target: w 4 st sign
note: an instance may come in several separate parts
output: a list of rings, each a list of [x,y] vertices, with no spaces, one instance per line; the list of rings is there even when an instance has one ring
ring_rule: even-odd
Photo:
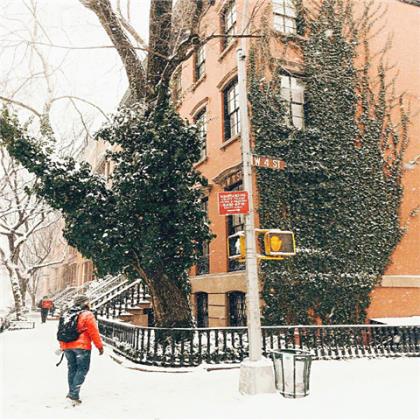
[[[279,158],[270,157],[268,156],[264,156],[252,155],[252,166],[271,169],[276,170],[283,170],[287,167],[285,161]]]

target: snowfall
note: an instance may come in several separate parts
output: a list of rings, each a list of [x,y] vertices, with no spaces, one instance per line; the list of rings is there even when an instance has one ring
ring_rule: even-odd
[[[73,408],[66,400],[66,361],[56,368],[59,357],[55,354],[57,321],[51,320],[42,325],[37,314],[35,329],[7,331],[0,334],[0,417],[4,419],[83,419],[137,419],[142,418],[163,419],[170,418],[279,419],[420,419],[420,358],[372,359],[361,359],[346,361],[314,361],[312,367],[310,389],[310,396],[298,399],[286,399],[279,394],[241,395],[238,390],[239,368],[214,370],[207,366],[173,372],[143,367],[117,358],[111,347],[107,346],[104,355],[100,357],[96,348],[92,353],[91,367],[81,392],[82,404]]]

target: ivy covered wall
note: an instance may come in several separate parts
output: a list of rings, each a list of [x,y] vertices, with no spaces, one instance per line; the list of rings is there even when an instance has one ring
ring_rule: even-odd
[[[272,69],[272,80],[268,82],[261,78],[266,69],[254,63],[274,61],[253,59],[250,65],[250,97],[256,154],[281,157],[287,162],[286,170],[281,172],[258,168],[257,173],[260,224],[262,228],[292,229],[295,233],[299,252],[295,257],[283,261],[265,262],[261,265],[261,277],[263,281],[264,322],[271,325],[315,322],[320,319],[323,323],[358,323],[364,321],[370,301],[369,295],[384,272],[393,251],[402,236],[399,219],[402,190],[401,184],[402,158],[407,142],[406,131],[407,117],[402,109],[398,127],[391,121],[391,108],[401,104],[400,98],[393,98],[383,62],[384,50],[376,68],[371,67],[373,62],[369,49],[368,38],[376,14],[368,4],[361,17],[355,18],[351,1],[337,0],[324,0],[319,10],[303,13],[305,41],[301,42],[304,70],[303,80],[305,85],[305,125],[303,129],[294,128],[287,112],[288,108],[281,98],[280,65]],[[372,83],[372,71],[376,85]]]

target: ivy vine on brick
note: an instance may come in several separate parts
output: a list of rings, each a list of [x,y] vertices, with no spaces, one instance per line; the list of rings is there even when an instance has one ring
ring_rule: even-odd
[[[373,60],[367,40],[376,16],[371,4],[356,19],[351,0],[324,0],[316,14],[305,13],[305,41],[290,41],[295,48],[301,48],[304,71],[302,78],[305,84],[305,125],[302,130],[292,126],[281,97],[281,62],[269,57],[262,58],[257,44],[250,62],[250,97],[256,154],[282,157],[287,163],[286,171],[279,172],[257,168],[260,227],[290,229],[295,232],[299,252],[295,257],[281,261],[264,262],[260,267],[263,281],[264,323],[269,325],[322,322],[329,324],[364,323],[372,291],[382,276],[403,233],[400,226],[399,213],[403,191],[401,183],[403,154],[406,148],[408,117],[399,98],[393,95],[392,85],[387,79],[384,48],[377,61]],[[271,80],[267,81],[263,76],[266,72],[262,63],[274,63]],[[391,107],[400,106],[401,114],[397,125],[391,118]]]

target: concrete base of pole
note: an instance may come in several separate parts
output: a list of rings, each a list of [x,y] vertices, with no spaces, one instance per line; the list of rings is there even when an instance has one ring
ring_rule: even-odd
[[[239,391],[243,394],[254,395],[264,393],[276,393],[273,364],[271,360],[263,357],[258,361],[251,361],[247,358],[241,363],[240,370]]]

